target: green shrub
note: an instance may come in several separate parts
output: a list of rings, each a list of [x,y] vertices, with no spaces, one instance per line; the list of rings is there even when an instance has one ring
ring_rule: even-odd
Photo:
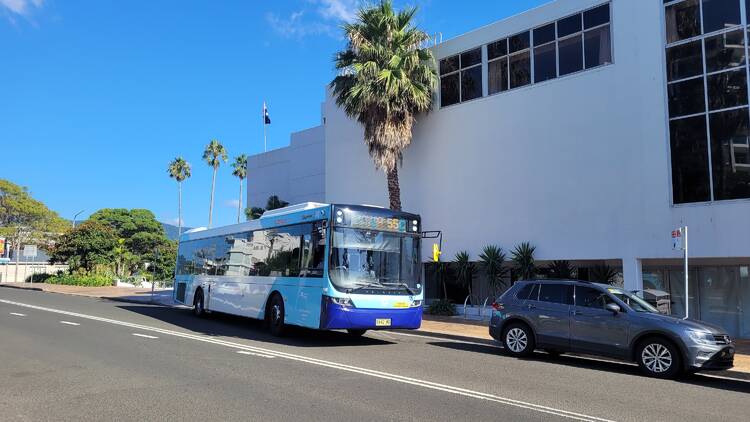
[[[429,307],[427,312],[432,315],[452,316],[456,315],[456,307],[450,300],[444,299],[436,301],[432,302]]]
[[[53,274],[41,273],[38,274],[30,275],[26,277],[25,282],[32,282],[32,278],[34,283],[43,283],[47,282],[48,279],[53,276]]]
[[[45,282],[51,284],[78,286],[95,287],[111,286],[113,283],[111,277],[100,275],[69,274],[63,274],[50,277]]]

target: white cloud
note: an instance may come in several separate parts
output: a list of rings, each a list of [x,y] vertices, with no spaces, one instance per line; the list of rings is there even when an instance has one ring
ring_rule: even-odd
[[[233,199],[229,200],[226,200],[224,203],[225,206],[230,208],[234,208],[236,209],[239,205],[239,200],[237,199]]]
[[[43,6],[44,0],[0,0],[0,7],[6,9],[12,13],[17,15],[24,16],[28,16],[33,9],[38,9]]]
[[[356,17],[356,13],[363,0],[308,0],[308,5],[302,9],[294,12],[285,17],[275,13],[268,13],[265,18],[269,25],[278,33],[287,38],[300,38],[313,35],[326,35],[338,38],[342,37],[338,26],[343,22],[352,22]]]
[[[348,22],[352,22],[356,18],[356,14],[361,2],[358,0],[318,0],[319,5],[318,12],[324,19]]]

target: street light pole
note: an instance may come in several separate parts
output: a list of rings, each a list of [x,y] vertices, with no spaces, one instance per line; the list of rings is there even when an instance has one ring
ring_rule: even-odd
[[[82,210],[80,211],[74,215],[72,223],[73,229],[75,229],[76,225],[76,220],[78,216],[84,212],[84,210]]]

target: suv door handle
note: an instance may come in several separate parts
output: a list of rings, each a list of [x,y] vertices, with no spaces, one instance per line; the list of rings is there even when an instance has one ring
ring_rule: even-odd
[[[527,309],[535,309],[536,307],[536,306],[532,304],[528,304],[527,307]]]
[[[571,315],[575,316],[582,315],[582,312],[574,310],[575,311],[571,311]]]

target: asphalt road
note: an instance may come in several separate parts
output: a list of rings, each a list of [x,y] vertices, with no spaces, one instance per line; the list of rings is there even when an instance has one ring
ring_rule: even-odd
[[[276,339],[267,334],[257,321],[218,315],[198,320],[186,310],[114,302],[103,300],[31,291],[0,289],[0,420],[306,420],[456,420],[487,421],[568,420],[665,421],[750,420],[750,381],[696,375],[676,382],[643,378],[632,365],[563,356],[554,360],[541,353],[531,359],[519,360],[503,356],[498,348],[488,345],[389,332],[372,333],[361,339],[350,338],[346,333],[294,330],[288,338]]]

